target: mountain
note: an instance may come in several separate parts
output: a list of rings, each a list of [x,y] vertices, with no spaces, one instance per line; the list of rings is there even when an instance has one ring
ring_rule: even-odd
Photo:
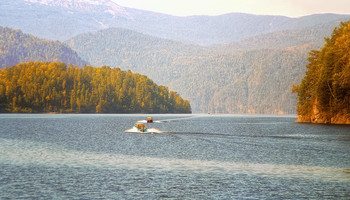
[[[134,9],[126,8],[126,11],[130,13],[134,20],[132,23],[119,23],[118,27],[129,29],[142,33],[166,39],[174,40],[182,42],[203,45],[207,45],[227,43],[238,41],[260,35],[278,31],[302,29],[317,25],[321,25],[336,21],[340,22],[345,20],[350,19],[350,15],[323,14],[317,15],[313,15],[297,18],[292,18],[281,16],[255,15],[242,13],[232,13],[216,16],[198,16],[178,17],[145,11],[142,11]]]
[[[8,26],[13,28],[20,29],[26,33],[29,33],[41,38],[52,40],[59,40],[63,41],[76,35],[79,34],[91,31],[95,31],[113,26],[116,26],[119,20],[127,20],[130,18],[124,8],[119,6],[108,0],[13,0],[9,1],[0,1],[0,26]]]
[[[328,36],[336,25],[341,21],[346,21],[350,19],[350,15],[323,14],[292,18],[281,16],[264,16],[239,13],[233,13],[217,16],[198,16],[180,17],[141,10],[121,7],[108,0],[15,0],[0,2],[0,25],[6,25],[21,29],[26,32],[45,38],[64,41],[84,59],[96,66],[106,65],[145,74],[159,84],[166,85],[171,89],[177,91],[185,98],[190,100],[193,112],[238,113],[296,113],[296,98],[290,91],[292,85],[300,82],[304,74],[309,50],[322,48],[324,37]]]
[[[168,84],[170,81],[178,78],[187,72],[184,67],[183,59],[187,58],[191,59],[194,55],[207,55],[208,50],[200,46],[186,44],[170,40],[162,39],[125,29],[117,28],[112,28],[92,33],[87,33],[77,36],[65,42],[84,59],[88,60],[96,66],[101,66],[106,65],[114,67],[119,67],[125,70],[129,69],[142,74],[148,74],[152,79],[156,79],[158,84]]]
[[[249,49],[239,50],[230,47],[233,45],[206,47],[186,44],[169,40],[162,39],[125,29],[113,28],[91,33],[87,33],[74,37],[66,43],[85,59],[97,66],[107,65],[124,69],[129,69],[139,73],[145,74],[158,83],[169,86],[173,90],[177,91],[185,98],[190,100],[193,112],[232,113],[296,113],[296,98],[290,92],[292,85],[300,81],[304,73],[308,51],[322,45],[321,39],[332,31],[332,26],[319,26],[299,31],[292,30],[283,32],[279,45],[271,46],[261,46],[257,49],[260,40],[250,40]],[[263,36],[267,45],[275,42],[275,37]],[[308,38],[292,44],[295,38]],[[289,41],[287,36],[291,36],[295,33],[300,33],[295,35]]]
[[[198,16],[180,17],[141,10],[122,7],[108,0],[12,0],[10,1],[0,1],[0,26],[7,26],[19,29],[23,31],[45,39],[65,41],[77,35],[88,32],[92,32],[108,28],[116,27],[128,29],[156,37],[187,43],[205,45],[225,43],[229,43],[272,32],[279,31],[300,29],[316,25],[320,25],[337,20],[342,20],[349,19],[349,15],[338,15],[330,14],[314,15],[297,18],[290,18],[282,16],[265,16],[240,13],[233,13],[216,16]]]
[[[166,39],[174,40],[192,44],[207,45],[234,41],[268,32],[279,26],[290,18],[279,16],[262,16],[240,13],[234,13],[216,16],[198,16],[178,17],[144,11],[133,9],[126,9],[134,18],[132,25],[120,23],[118,27],[129,29],[142,33]]]
[[[31,61],[57,61],[75,65],[82,67],[87,63],[78,56],[78,54],[65,44],[61,42],[57,41],[55,42],[46,40],[42,40],[28,34],[23,34],[21,31],[6,27],[0,27],[0,68],[10,67],[19,63]]]
[[[36,4],[49,6],[50,7],[59,7],[79,12],[93,12],[102,14],[104,13],[108,13],[112,15],[112,16],[116,16],[127,17],[128,15],[124,8],[108,0],[26,0],[24,1],[32,5]]]
[[[311,45],[315,48],[321,48],[324,42],[324,37],[328,36],[332,31],[342,20],[336,20],[325,23],[314,25],[307,27],[280,31],[276,31],[271,33],[262,34],[257,36],[231,43],[221,44],[212,45],[213,48],[224,53],[235,51],[239,51],[259,49],[281,49],[290,47],[294,47],[306,45]]]

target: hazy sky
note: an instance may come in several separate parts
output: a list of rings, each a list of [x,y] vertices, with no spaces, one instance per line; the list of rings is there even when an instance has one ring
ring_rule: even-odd
[[[179,16],[198,15],[217,15],[234,12],[241,12],[254,14],[277,15],[281,15],[295,17],[318,13],[333,13],[350,14],[350,0],[111,0],[122,6],[152,11]]]

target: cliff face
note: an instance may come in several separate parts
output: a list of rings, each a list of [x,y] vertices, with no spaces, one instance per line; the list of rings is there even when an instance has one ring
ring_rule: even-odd
[[[329,112],[323,112],[318,108],[320,108],[319,103],[316,98],[313,104],[312,108],[312,112],[308,115],[298,115],[298,120],[297,118],[296,122],[301,123],[305,123],[324,124],[350,124],[350,116],[341,114],[335,114],[333,115]]]

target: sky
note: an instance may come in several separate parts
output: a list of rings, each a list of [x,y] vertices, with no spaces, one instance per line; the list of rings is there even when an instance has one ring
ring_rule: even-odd
[[[202,15],[218,15],[235,12],[263,15],[281,15],[291,17],[298,17],[312,14],[323,13],[327,13],[350,14],[350,0],[111,0],[119,5],[126,7],[158,12],[173,15],[179,16]]]

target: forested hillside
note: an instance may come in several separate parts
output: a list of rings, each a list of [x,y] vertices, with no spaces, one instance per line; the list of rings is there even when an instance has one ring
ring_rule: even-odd
[[[309,49],[301,47],[281,50],[260,50],[237,53],[237,54],[204,58],[197,62],[192,63],[189,73],[177,80],[170,83],[169,87],[180,92],[184,97],[191,96],[190,100],[193,108],[198,112],[223,113],[243,113],[278,114],[295,113],[296,103],[295,97],[289,93],[291,86],[300,80],[304,71],[300,66],[305,66],[306,53]]]
[[[190,100],[193,112],[232,113],[296,113],[296,100],[294,95],[290,94],[290,88],[301,80],[305,70],[307,52],[314,48],[321,47],[325,36],[329,35],[338,22],[335,21],[329,24],[311,27],[298,30],[293,30],[264,35],[240,42],[241,46],[236,48],[235,44],[219,45],[208,47],[190,45],[154,37],[128,30],[117,28],[79,35],[66,42],[85,59],[97,66],[107,65],[112,66],[117,66],[123,69],[130,69],[135,72],[145,74],[158,83],[169,86],[173,90],[177,91],[184,97]]]
[[[146,74],[158,83],[161,84],[166,84],[175,79],[177,79],[188,72],[187,69],[186,58],[191,62],[200,55],[208,55],[208,50],[202,47],[193,45],[189,45],[169,40],[162,39],[139,33],[130,30],[118,28],[112,28],[92,33],[86,33],[73,38],[66,42],[71,48],[78,52],[80,56],[96,66],[101,66],[105,65],[112,66],[117,66],[125,70],[131,70],[142,74]]]
[[[91,64],[100,67],[106,65],[147,75],[158,84],[166,85],[191,101],[192,111],[199,113],[262,113],[266,114],[279,113],[296,113],[296,95],[289,92],[292,85],[300,82],[304,74],[308,51],[322,47],[324,37],[328,36],[339,22],[350,20],[350,15],[319,14],[294,18],[282,16],[267,16],[242,13],[232,13],[216,16],[196,16],[180,17],[147,11],[122,7],[109,0],[12,0],[10,1],[0,1],[0,25],[14,27],[44,38],[64,40],[74,51],[59,43],[42,40],[35,42],[32,36],[24,35],[29,39],[21,36],[13,40],[13,35],[21,35],[22,33],[7,34],[0,42],[6,46],[0,48],[0,67],[9,66],[28,61],[58,61],[80,66],[86,64],[74,52]]]
[[[181,98],[176,92],[170,91],[164,86],[159,86],[144,75],[135,74],[130,71],[123,71],[118,68],[112,68],[105,66],[101,68],[86,66],[82,69],[72,65],[68,67],[64,63],[36,62],[29,62],[20,64],[0,70],[0,112],[36,112],[103,113],[191,113],[191,108],[189,102]]]
[[[333,32],[331,37],[326,39],[326,42],[320,51],[316,50],[310,50],[306,74],[300,85],[296,85],[293,89],[298,95],[298,105],[297,109],[299,117],[298,122],[329,123],[350,123],[350,53],[350,22],[342,23]]]
[[[15,65],[19,63],[33,61],[54,61],[63,62],[75,65],[82,67],[87,63],[80,58],[77,53],[65,44],[57,41],[55,42],[46,40],[42,40],[28,34],[24,34],[19,30],[15,30],[11,28],[5,27],[0,27],[0,68],[9,67]]]
[[[342,20],[336,20],[329,22],[325,23],[302,28],[294,29],[290,30],[276,31],[271,33],[263,34],[250,38],[227,44],[218,44],[213,46],[216,50],[224,53],[228,53],[234,51],[241,51],[261,49],[282,49],[290,47],[296,47],[308,45],[311,45],[315,48],[321,48],[324,42],[324,37],[328,36],[331,32]]]

